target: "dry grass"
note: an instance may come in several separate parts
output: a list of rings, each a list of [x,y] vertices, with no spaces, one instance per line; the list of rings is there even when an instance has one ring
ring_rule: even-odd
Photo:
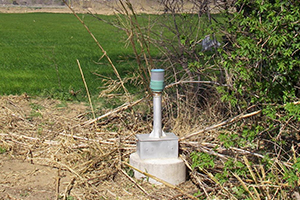
[[[217,139],[218,129],[255,115],[255,113],[240,115],[231,119],[225,120],[205,128],[202,124],[209,122],[199,116],[205,116],[198,111],[198,117],[194,121],[194,126],[188,123],[187,117],[197,117],[187,113],[182,118],[172,119],[167,119],[167,113],[164,113],[164,119],[165,129],[171,130],[180,137],[180,157],[185,163],[188,169],[188,180],[176,187],[169,184],[153,185],[144,180],[133,179],[131,170],[127,164],[130,154],[135,152],[136,147],[135,134],[151,132],[151,115],[145,108],[149,107],[149,98],[134,104],[112,110],[97,109],[96,116],[106,116],[98,119],[96,128],[93,122],[91,124],[89,106],[84,103],[72,102],[67,103],[49,99],[33,98],[24,95],[22,96],[6,96],[0,97],[1,106],[0,111],[0,146],[2,150],[0,166],[2,165],[2,172],[0,176],[0,199],[34,199],[47,198],[66,199],[71,196],[77,199],[188,199],[197,192],[199,198],[211,199],[216,198],[236,199],[235,195],[231,188],[241,186],[248,193],[243,196],[255,199],[267,195],[269,199],[289,199],[291,194],[298,195],[298,191],[290,194],[284,191],[291,186],[279,178],[273,183],[268,178],[268,172],[281,177],[284,169],[289,167],[294,163],[274,160],[274,164],[269,168],[259,164],[249,165],[250,159],[252,163],[256,158],[264,158],[261,154],[234,147],[226,148],[222,147]],[[215,173],[223,171],[224,163],[229,159],[240,160],[245,166],[249,174],[245,177],[232,172],[232,177],[227,183],[220,183]],[[204,152],[215,157],[215,167],[211,169],[192,168],[191,152]],[[164,108],[168,101],[164,98],[163,103]],[[40,180],[45,184],[38,184]],[[20,164],[23,167],[20,171]]]
[[[118,113],[114,113],[107,118],[98,122],[98,128],[94,128],[94,125],[86,126],[79,125],[88,120],[88,111],[89,107],[83,103],[64,103],[56,100],[33,98],[22,96],[4,96],[0,98],[1,106],[0,112],[1,120],[0,147],[6,150],[6,153],[2,154],[3,160],[14,162],[17,160],[20,162],[31,163],[38,168],[40,166],[47,166],[51,169],[59,169],[63,172],[68,172],[68,184],[64,184],[64,188],[52,192],[57,194],[57,196],[62,197],[70,195],[79,199],[114,199],[118,197],[122,199],[170,199],[180,197],[182,194],[175,189],[164,187],[166,186],[154,186],[144,181],[133,180],[126,174],[130,169],[121,163],[128,162],[129,155],[135,151],[135,133],[147,133],[151,127],[138,119],[134,119],[128,112]],[[178,187],[186,191],[188,194],[192,194],[198,190],[189,181]],[[16,191],[11,193],[3,185],[4,191],[1,197],[18,195]],[[28,198],[34,199],[33,193],[28,192]],[[23,188],[30,188],[30,183],[26,183]],[[8,177],[1,177],[2,180],[10,181]],[[57,188],[57,184],[51,188]],[[57,174],[58,181],[60,176]]]

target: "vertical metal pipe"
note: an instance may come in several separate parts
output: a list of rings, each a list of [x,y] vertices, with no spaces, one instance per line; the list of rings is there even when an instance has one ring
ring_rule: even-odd
[[[155,92],[153,94],[153,130],[149,137],[156,138],[160,138],[162,135],[162,124],[161,119],[162,121],[161,108],[161,103],[162,99],[161,93]]]
[[[154,138],[160,138],[164,136],[165,136],[165,134],[162,130],[162,105],[161,107],[162,101],[162,96],[161,92],[154,92],[153,95],[153,130],[149,136],[149,137]]]

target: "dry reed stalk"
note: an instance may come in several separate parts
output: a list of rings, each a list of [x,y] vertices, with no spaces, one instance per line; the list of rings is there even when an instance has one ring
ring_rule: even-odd
[[[60,187],[60,183],[61,179],[60,172],[60,167],[57,172],[56,183],[56,200],[59,200],[60,198],[60,193],[59,195],[60,191],[59,189]]]
[[[123,1],[120,0],[119,1],[128,20],[127,23],[129,26],[128,28],[119,16],[119,21],[123,26],[128,37],[128,39],[134,52],[136,61],[137,61],[139,68],[139,72],[144,84],[147,89],[148,92],[151,93],[151,90],[149,86],[150,84],[150,69],[155,67],[151,56],[149,46],[143,32],[142,32],[136,16],[136,14],[130,1],[128,0],[124,1],[125,2],[126,6],[124,5]],[[139,45],[141,50],[141,53],[146,63],[146,67],[144,67],[140,58],[140,54],[139,53],[134,40],[134,36],[138,38],[136,40]],[[128,12],[130,11],[131,13]]]
[[[100,194],[100,193],[96,187],[88,182],[88,179],[85,178],[77,172],[72,168],[65,164],[61,162],[45,158],[33,158],[33,160],[40,160],[45,161],[49,163],[48,166],[54,166],[59,168],[68,170],[70,172],[80,179],[85,185],[89,187],[95,192],[98,194]],[[73,187],[74,182],[71,181],[70,184]],[[75,182],[75,177],[74,180]],[[69,189],[70,190],[73,188]],[[46,165],[47,167],[47,164]],[[82,175],[82,172],[81,173]]]
[[[214,144],[206,142],[197,142],[189,141],[185,142],[181,141],[180,144],[188,145],[196,147],[204,147],[211,148],[220,152],[225,151],[229,149],[233,151],[235,151],[241,154],[245,154],[252,155],[257,156],[255,157],[266,158],[263,155],[246,150],[235,147],[230,147],[227,149],[223,147],[218,144]],[[218,157],[226,157],[225,155],[219,154],[222,155]]]
[[[122,111],[127,110],[127,109],[132,107],[138,104],[144,100],[145,99],[149,97],[149,95],[145,96],[147,97],[142,98],[131,103],[128,103],[128,102],[109,112],[105,113],[105,114],[95,118],[96,119],[89,120],[81,124],[82,126],[86,126],[91,124],[99,120],[107,117],[113,114],[115,114]]]
[[[96,118],[93,105],[91,99],[89,90],[86,82],[85,79],[80,63],[78,59],[76,60],[80,71],[81,75],[86,91],[88,97],[89,103],[93,116],[94,120]],[[95,122],[95,127],[96,129],[97,125]]]
[[[21,139],[25,139],[31,141],[29,140],[36,142],[34,143],[38,142],[52,146],[57,146],[62,144],[63,143],[53,140],[45,140],[38,138],[30,137],[23,135],[19,135],[12,133],[7,134],[5,133],[0,133],[0,136],[12,136]],[[113,145],[114,143],[102,141],[100,140],[96,140],[85,138],[79,137],[77,136],[60,133],[58,134],[62,135],[75,138],[75,139],[79,139],[92,142],[96,142],[104,144],[108,144]],[[71,149],[89,148],[89,144],[73,144],[68,147]],[[21,142],[13,141],[16,143],[23,144],[21,145],[28,146],[28,144],[24,143],[19,143]]]
[[[31,140],[37,142],[41,142],[45,144],[52,145],[59,145],[60,143],[56,141],[52,140],[43,140],[39,138],[30,137],[25,135],[18,135],[14,133],[0,133],[0,136],[11,136],[16,137],[20,139],[24,139]]]
[[[89,102],[90,106],[93,116],[94,120],[96,118],[93,106],[91,99],[89,90],[86,82],[85,79],[80,63],[78,59],[76,60],[80,71],[83,82],[85,87]],[[102,154],[104,154],[103,150],[102,149],[98,143],[95,143],[95,144]],[[97,128],[97,124],[95,120],[94,126],[95,124],[95,128]]]
[[[71,10],[73,14],[80,22],[85,28],[96,43],[98,47],[99,47],[103,54],[106,58],[112,67],[114,71],[114,72],[119,80],[125,93],[128,102],[131,102],[131,98],[128,91],[124,85],[123,81],[118,72],[118,70],[117,70],[109,56],[108,57],[107,53],[101,45],[93,34],[84,22],[76,13],[66,1],[67,0],[62,0],[65,5]]]
[[[208,200],[212,199],[210,197],[210,196],[207,191],[204,185],[198,176],[197,176],[193,173],[193,169],[192,168],[186,159],[182,157],[184,156],[180,155],[180,157],[184,162],[185,164],[191,172],[190,171],[190,176],[194,177],[197,181],[201,187],[201,188],[204,192],[204,193],[206,196]]]
[[[237,199],[237,198],[233,196],[234,195],[230,193],[228,189],[223,186],[213,174],[204,169],[202,171],[206,174],[207,174],[210,179],[222,188],[220,189],[224,191],[229,195],[230,199],[238,200]]]
[[[132,178],[122,169],[120,168],[117,169],[122,172],[126,177],[127,178],[133,183],[135,184],[133,185],[135,185],[144,193],[148,196],[150,196],[148,192],[141,186]]]
[[[254,180],[255,184],[258,185],[258,183],[257,178],[253,171],[251,166],[250,165],[249,161],[246,156],[243,156],[243,159],[251,175],[253,180]],[[260,199],[260,196],[258,192],[254,186],[253,189],[257,197],[257,199]]]
[[[73,169],[67,165],[61,162],[46,158],[30,158],[37,161],[44,161],[49,164],[43,164],[47,166],[54,166],[58,168],[65,169],[67,170],[78,177],[80,180],[84,181],[85,179]]]
[[[262,165],[259,165],[260,170],[261,174],[260,176],[259,170],[255,167],[254,168],[257,175],[261,184],[257,184],[254,186],[252,187],[257,187],[261,189],[263,194],[265,194],[267,197],[267,199],[272,199],[267,189],[268,187],[269,189],[269,187],[265,185],[268,181],[265,181],[266,176],[264,168]]]
[[[262,112],[260,111],[262,110],[257,110],[259,111],[253,111],[255,112],[245,114],[241,114],[230,119],[228,119],[222,122],[205,128],[198,131],[182,137],[178,140],[180,141],[185,140],[192,137],[196,136],[207,131],[213,130],[221,127],[226,126],[234,122],[236,122],[242,119],[243,119],[254,116]]]
[[[243,156],[243,159],[251,175],[253,180],[254,180],[255,184],[258,184],[257,178],[254,173],[251,166],[250,165],[249,161],[246,156]]]
[[[232,173],[234,177],[236,177],[243,187],[248,193],[250,195],[251,199],[254,199],[252,200],[256,199],[253,195],[249,189],[243,181],[237,174],[233,173]],[[257,196],[258,200],[260,200],[260,199],[259,195],[258,198]]]
[[[72,189],[74,185],[76,179],[77,178],[73,177],[67,186],[66,186],[64,194],[64,200],[67,200],[69,195],[70,195]]]
[[[72,138],[79,140],[83,140],[89,142],[93,142],[97,143],[104,144],[114,145],[115,143],[116,142],[111,143],[113,142],[102,141],[104,140],[100,138],[101,139],[92,139],[84,137],[82,137],[74,135],[62,133],[59,133],[59,135],[61,135]]]
[[[29,121],[27,117],[32,109],[30,103],[42,104],[39,102],[26,102],[27,107],[14,103],[20,107],[14,107],[11,105],[10,110],[1,108],[0,111],[11,113],[20,114],[20,117],[11,117],[12,125],[6,123],[7,117],[0,114],[0,125],[3,133],[0,133],[0,147],[11,146],[6,148],[12,156],[16,156],[16,158],[27,158],[27,161],[33,160],[36,166],[48,166],[54,168],[59,168],[71,172],[71,176],[75,176],[77,181],[73,186],[72,192],[72,196],[81,189],[88,192],[83,194],[79,195],[82,199],[96,199],[103,195],[101,191],[103,180],[109,180],[109,184],[115,184],[111,178],[114,177],[117,172],[122,173],[118,169],[120,161],[126,159],[128,154],[132,152],[133,142],[131,136],[136,133],[134,131],[126,132],[110,132],[94,133],[95,139],[89,139],[90,127],[72,127],[74,122],[83,121],[83,119],[73,120],[78,116],[77,109],[72,108],[71,102],[68,107],[56,108],[57,101],[52,100],[48,102],[54,110],[48,109],[47,105],[43,104],[44,108],[39,111],[43,117],[34,117]],[[106,154],[102,155],[94,143],[100,144]],[[122,124],[119,118],[112,119],[114,124]],[[42,124],[43,132],[37,134],[37,129]],[[119,193],[122,191],[115,191],[117,196],[130,194]],[[53,188],[53,192],[57,193],[57,183]],[[24,114],[15,111],[23,109]],[[126,181],[128,179],[121,175],[122,179]],[[61,112],[64,116],[64,119],[59,115]],[[145,197],[145,193],[140,194]],[[77,105],[73,107],[77,108]]]
[[[229,86],[226,84],[221,84],[217,82],[213,81],[180,81],[172,83],[171,83],[165,86],[166,89],[177,85],[190,83],[199,84],[199,83],[204,84],[216,85],[221,86]]]

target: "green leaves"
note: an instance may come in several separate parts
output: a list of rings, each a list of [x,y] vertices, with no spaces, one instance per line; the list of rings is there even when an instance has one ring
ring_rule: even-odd
[[[229,95],[224,92],[222,99],[227,101],[236,105],[237,101],[232,99],[242,97],[248,102],[254,104],[264,104],[265,102],[282,104],[289,100],[294,99],[295,93],[295,85],[300,74],[299,66],[300,66],[299,55],[300,41],[298,36],[300,25],[299,2],[276,1],[272,2],[263,0],[249,1],[238,0],[237,5],[244,5],[243,9],[251,8],[251,12],[248,11],[236,13],[227,31],[231,34],[236,45],[233,51],[224,50],[221,54],[223,67],[230,70],[234,89],[228,90]]]
[[[215,164],[215,160],[214,162],[215,156],[202,152],[192,152],[191,155],[192,160],[192,164],[191,166],[194,170],[194,168],[205,169],[210,168],[214,168]]]
[[[5,147],[4,147],[0,146],[0,154],[2,154],[8,151],[7,150]]]

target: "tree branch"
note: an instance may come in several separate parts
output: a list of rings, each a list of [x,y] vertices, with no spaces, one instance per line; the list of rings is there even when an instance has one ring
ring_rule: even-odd
[[[230,119],[228,119],[218,124],[213,125],[205,128],[193,133],[186,136],[180,138],[179,141],[185,140],[191,137],[198,135],[207,131],[208,131],[219,128],[223,126],[225,126],[237,121],[253,116],[257,115],[257,114],[261,113],[261,110],[257,110],[259,111],[253,111],[255,112],[245,114],[241,114]]]

